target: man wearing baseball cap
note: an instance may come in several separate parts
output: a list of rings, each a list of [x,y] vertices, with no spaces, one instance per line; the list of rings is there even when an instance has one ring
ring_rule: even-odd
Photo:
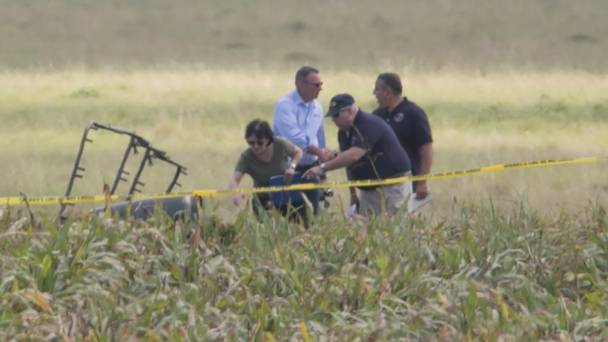
[[[331,117],[334,122],[339,129],[338,136],[340,152],[335,158],[310,169],[303,175],[307,177],[318,177],[328,171],[345,167],[350,180],[372,180],[385,179],[410,175],[411,165],[407,154],[400,145],[399,141],[391,127],[381,119],[368,113],[361,111],[350,94],[338,94],[331,99],[326,117]],[[403,203],[407,201],[411,193],[411,185],[407,183],[372,187],[359,187],[359,212],[364,215],[378,215],[385,211],[390,215],[395,214]]]

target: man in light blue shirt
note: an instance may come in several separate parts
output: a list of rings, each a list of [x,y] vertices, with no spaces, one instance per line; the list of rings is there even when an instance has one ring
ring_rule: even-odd
[[[316,99],[323,88],[318,69],[308,66],[303,66],[295,73],[295,89],[277,102],[273,115],[273,130],[276,135],[284,137],[302,149],[304,154],[296,170],[303,172],[325,160],[331,152],[326,149],[325,133],[323,123],[324,115],[322,107]],[[314,209],[314,213],[318,214],[319,190],[305,192]]]
[[[295,81],[296,89],[291,92],[277,102],[273,115],[273,129],[274,133],[287,139],[299,147],[305,152],[300,164],[302,167],[315,165],[325,146],[325,135],[323,123],[324,113],[321,105],[316,99],[319,93],[322,89],[322,83],[317,69],[305,66],[298,70]]]

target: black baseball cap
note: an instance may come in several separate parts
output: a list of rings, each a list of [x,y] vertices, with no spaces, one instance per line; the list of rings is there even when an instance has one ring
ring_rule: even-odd
[[[354,98],[350,94],[345,93],[339,94],[334,96],[330,101],[329,108],[326,117],[335,117],[342,109],[351,105],[355,103]]]

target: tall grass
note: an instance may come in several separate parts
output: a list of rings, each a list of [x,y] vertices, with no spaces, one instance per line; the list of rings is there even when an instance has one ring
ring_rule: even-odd
[[[606,339],[608,296],[608,219],[604,206],[593,204],[577,215],[565,212],[551,218],[522,206],[508,211],[487,203],[464,203],[452,206],[449,219],[437,221],[423,215],[404,220],[379,218],[366,223],[352,224],[339,215],[324,213],[309,231],[271,214],[260,222],[242,211],[233,225],[225,225],[209,207],[199,222],[173,223],[159,213],[146,223],[86,218],[57,227],[48,222],[33,222],[14,211],[2,217],[0,228],[0,328],[1,339],[138,340],[284,340],[295,339],[364,340],[418,339],[425,340],[471,340]]]

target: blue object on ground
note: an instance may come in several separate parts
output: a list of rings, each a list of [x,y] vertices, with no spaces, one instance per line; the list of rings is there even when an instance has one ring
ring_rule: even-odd
[[[147,199],[147,200],[134,201],[130,203],[127,201],[122,201],[112,204],[111,211],[114,215],[118,215],[122,219],[126,218],[129,205],[131,206],[130,211],[130,215],[133,219],[140,220],[145,220],[152,216],[155,210],[162,210],[174,220],[183,220],[196,221],[198,218],[198,212],[196,202],[199,198],[188,196],[179,197],[156,200]],[[104,207],[92,209],[92,212],[100,215],[104,213]]]

